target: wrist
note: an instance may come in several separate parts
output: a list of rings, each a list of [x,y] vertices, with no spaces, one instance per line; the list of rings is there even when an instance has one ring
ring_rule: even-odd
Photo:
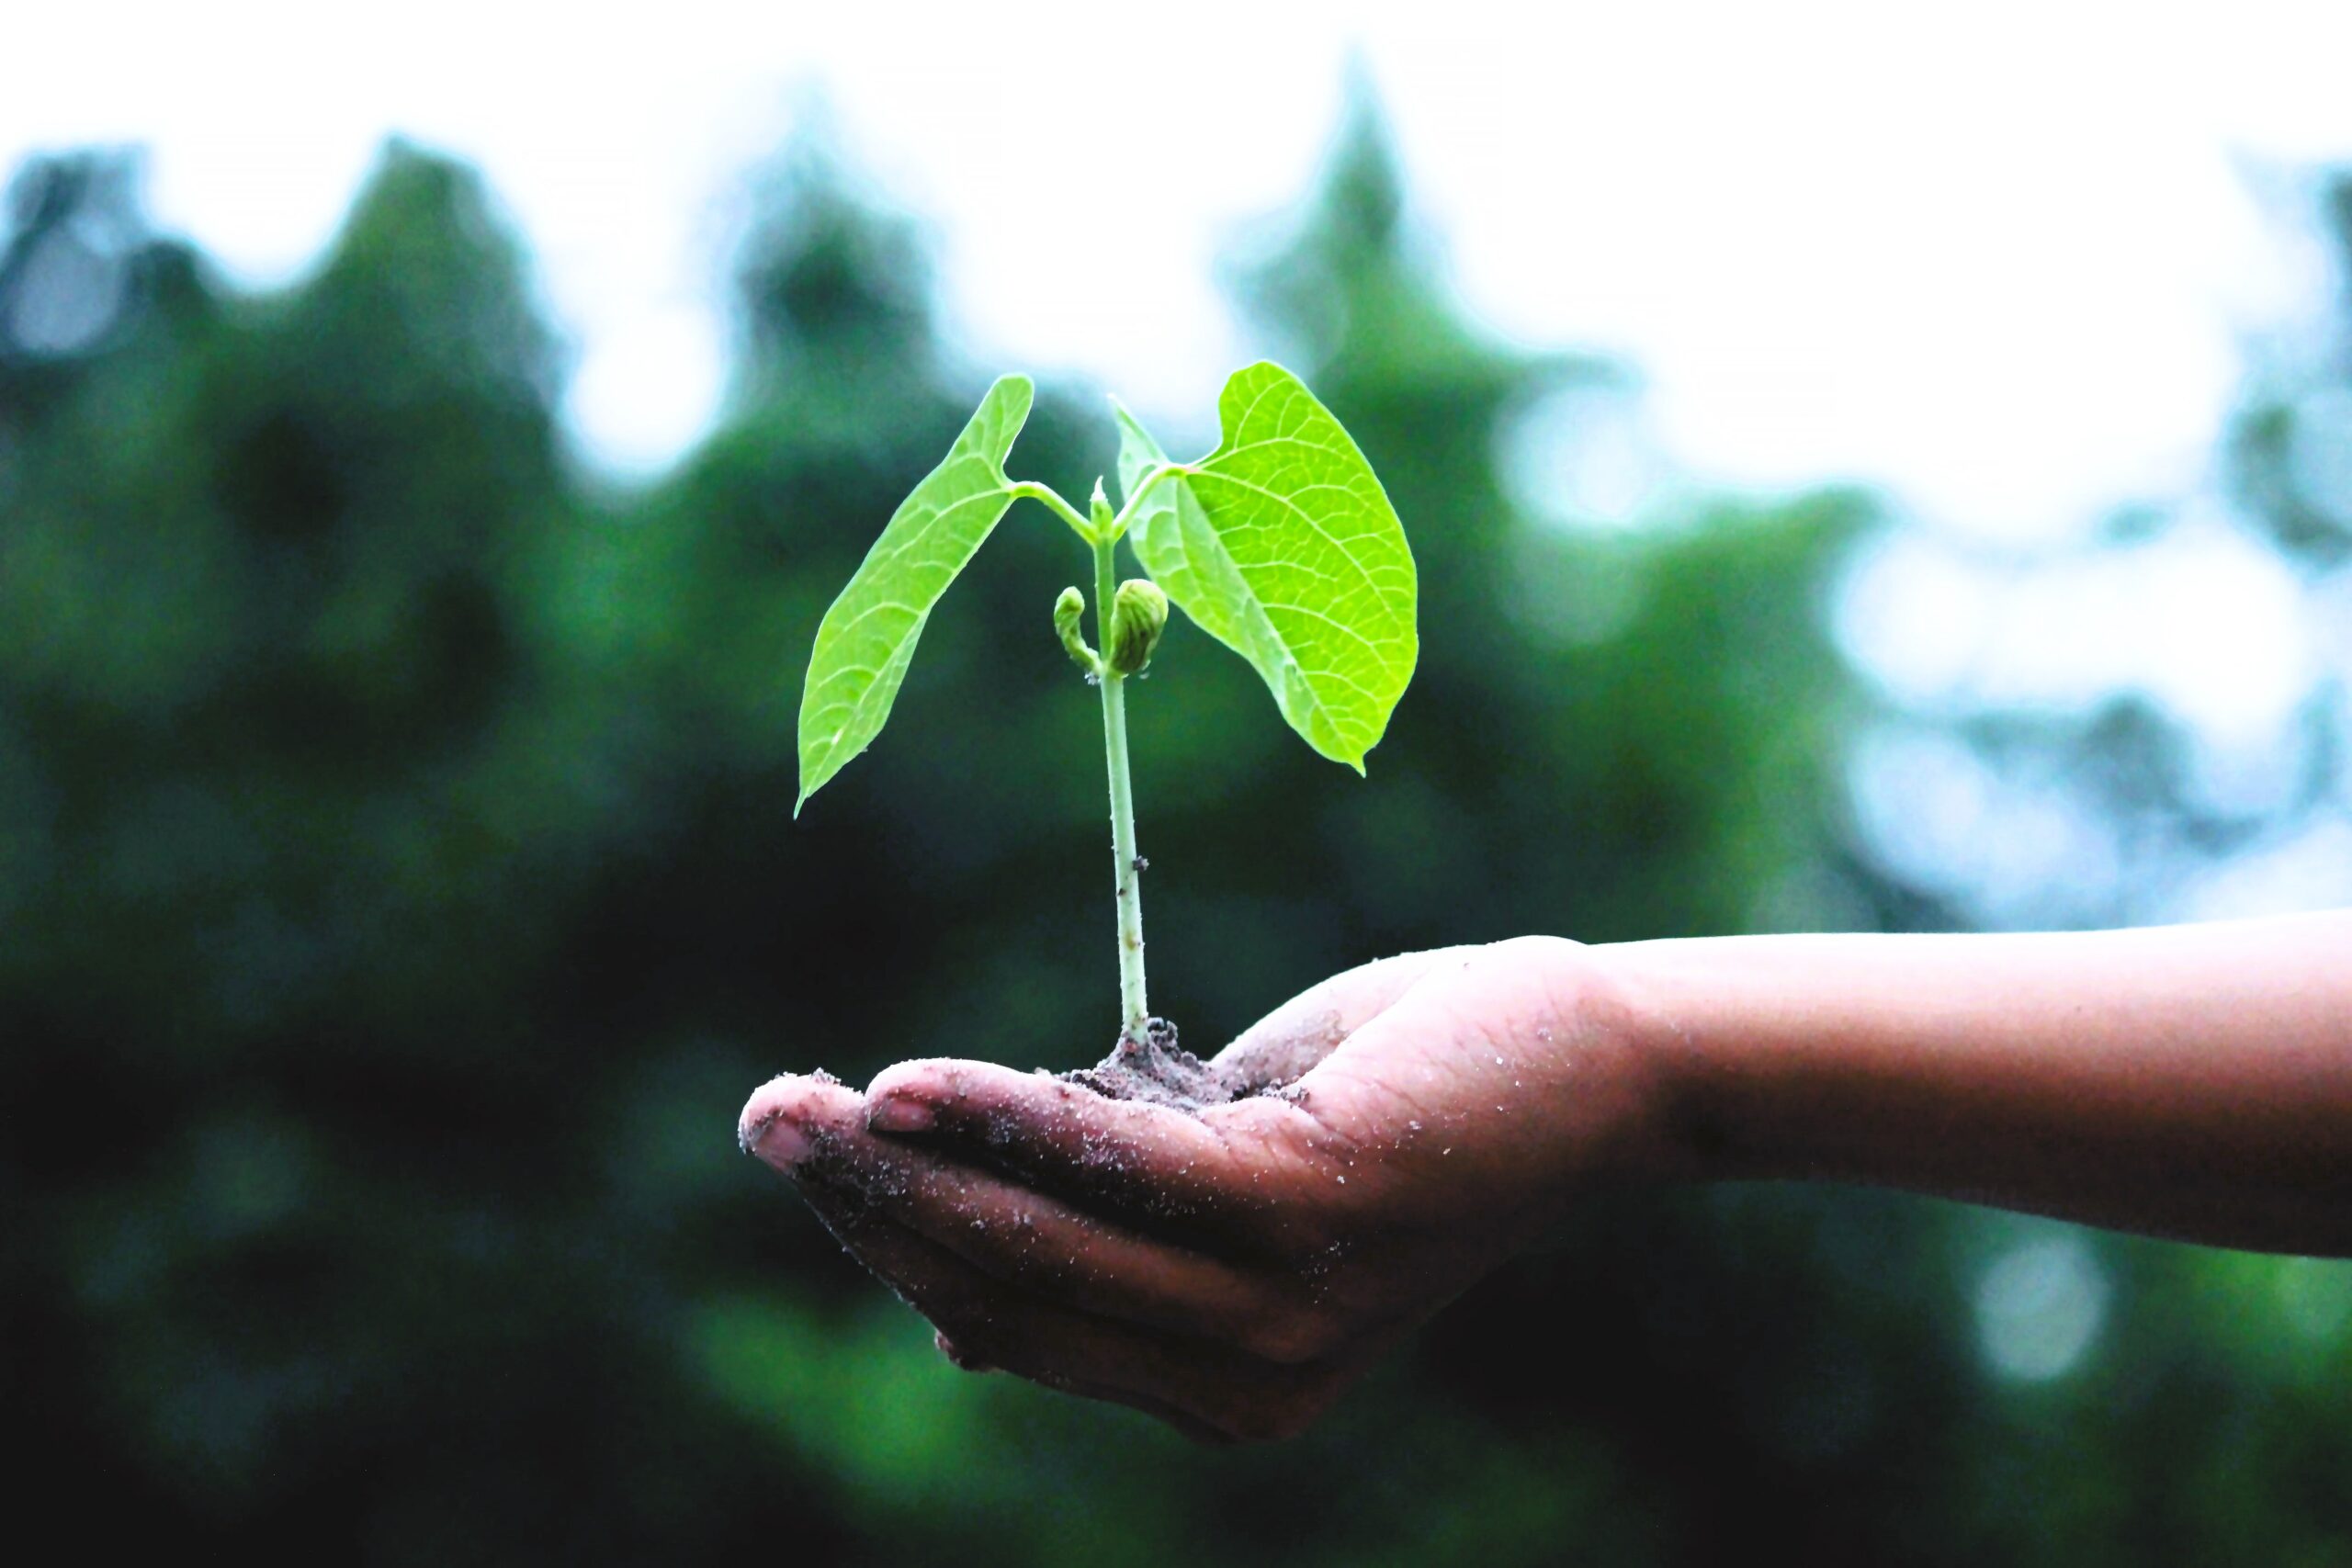
[[[1719,943],[1686,939],[1610,944],[1590,950],[1611,976],[1624,1036],[1645,1078],[1645,1127],[1641,1145],[1646,1174],[1655,1179],[1697,1181],[1736,1179],[1761,1174],[1727,1122],[1724,1083],[1739,1066],[1725,1060],[1727,1035],[1716,1023],[1725,989],[1708,955]]]
[[[1532,966],[1546,1001],[1517,1043],[1547,1088],[1545,1147],[1558,1152],[1556,1186],[1570,1195],[1589,1190],[1595,1182],[1639,1185],[1704,1179],[1716,1174],[1708,1156],[1713,1146],[1694,1111],[1697,1089],[1703,1080],[1694,1033],[1683,1025],[1685,976],[1635,952],[1639,944],[1588,945],[1559,938],[1529,937],[1500,944]]]

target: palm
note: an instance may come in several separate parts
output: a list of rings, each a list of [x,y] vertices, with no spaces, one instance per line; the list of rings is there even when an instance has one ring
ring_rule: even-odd
[[[1571,943],[1510,943],[1408,955],[1345,973],[1284,1006],[1220,1055],[1216,1065],[1300,1062],[1303,1069],[1263,1092],[1204,1112],[1258,1190],[1278,1205],[1287,1234],[1346,1256],[1319,1283],[1322,1296],[1352,1295],[1352,1317],[1419,1315],[1442,1303],[1543,1229],[1593,1166],[1620,1158],[1639,1124],[1629,1099],[1639,1085],[1603,987]],[[1298,1043],[1323,1043],[1310,1066]]]

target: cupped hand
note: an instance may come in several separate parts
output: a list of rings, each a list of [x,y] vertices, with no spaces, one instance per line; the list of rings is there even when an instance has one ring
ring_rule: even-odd
[[[1569,1201],[1597,1181],[1666,1174],[1673,1166],[1662,1080],[1643,1043],[1636,1006],[1590,950],[1558,939],[1531,938],[1384,959],[1323,982],[1265,1018],[1211,1063],[1234,1099],[1196,1111],[1106,1097],[1064,1080],[971,1060],[916,1060],[886,1069],[863,1096],[821,1076],[775,1079],[744,1108],[743,1144],[791,1177],[841,1241],[933,1322],[951,1359],[1144,1409],[1205,1440],[1283,1437],[1305,1427],[1401,1335],[1537,1236]]]

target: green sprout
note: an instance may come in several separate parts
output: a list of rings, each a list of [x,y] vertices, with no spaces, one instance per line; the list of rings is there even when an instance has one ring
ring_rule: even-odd
[[[1127,750],[1125,682],[1147,667],[1174,606],[1258,670],[1286,722],[1317,752],[1363,773],[1363,758],[1381,738],[1418,660],[1416,570],[1398,517],[1371,468],[1340,423],[1288,369],[1263,362],[1234,373],[1220,396],[1221,444],[1196,462],[1175,464],[1126,410],[1113,403],[1122,438],[1117,474],[1125,502],[1114,513],[1099,478],[1084,514],[1043,483],[1009,479],[1003,465],[1033,404],[1032,382],[1017,375],[997,379],[944,460],[909,495],[820,623],[797,725],[801,786],[794,812],[880,733],[932,609],[1017,499],[1035,500],[1066,522],[1091,553],[1098,653],[1083,637],[1084,593],[1068,587],[1054,603],[1052,622],[1063,648],[1102,695],[1115,857],[1123,1040],[1143,1042],[1148,1027],[1137,844]],[[1115,581],[1120,540],[1127,539],[1148,577]]]

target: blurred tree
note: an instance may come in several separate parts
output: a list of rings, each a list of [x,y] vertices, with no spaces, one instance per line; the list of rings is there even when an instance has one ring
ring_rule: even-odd
[[[2185,561],[2245,561],[2287,586],[2270,614],[2312,639],[2313,657],[2274,733],[2226,734],[2140,690],[2115,690],[2079,703],[2009,704],[1963,691],[1894,719],[1894,745],[1866,736],[1857,773],[1866,819],[1854,845],[1891,908],[2030,929],[2261,913],[2339,900],[2352,885],[2352,714],[2339,635],[2352,550],[2352,176],[2318,181],[2320,228],[2335,267],[2326,321],[2258,352],[2245,400],[2221,436],[2221,488],[2126,508],[2095,537],[2000,564],[1984,576],[1995,593]],[[1980,1361],[1996,1392],[1955,1423],[1943,1485],[1920,1516],[2015,1561],[2189,1562],[2250,1554],[2281,1562],[2352,1562],[2352,1495],[2326,1478],[2352,1473],[2352,1422],[2332,1393],[2352,1369],[2352,1264],[2229,1255],[1966,1212],[1954,1217],[1946,1248],[1974,1323]],[[1965,823],[1964,837],[1911,827],[1940,816]],[[2248,712],[2274,699],[2247,691]]]
[[[915,223],[905,216],[881,211],[859,197],[854,177],[825,130],[810,128],[757,185],[751,231],[744,237],[736,276],[741,352],[739,377],[746,401],[787,395],[795,383],[872,379],[878,392],[910,389],[933,371],[936,349],[931,269]]]
[[[316,277],[282,296],[240,300],[195,279],[179,295],[126,296],[120,319],[86,341],[10,450],[0,605],[0,752],[10,940],[0,960],[11,1267],[10,1402],[44,1428],[19,1481],[44,1506],[85,1496],[75,1481],[107,1476],[107,1507],[74,1524],[78,1539],[247,1546],[356,1538],[384,1558],[593,1554],[610,1521],[566,1510],[566,1491],[622,1484],[637,1437],[597,1412],[660,1405],[660,1393],[622,1395],[660,1336],[620,1326],[637,1308],[571,1146],[595,1147],[580,1109],[609,1089],[565,1076],[573,1054],[532,1014],[564,976],[549,937],[566,908],[568,854],[612,832],[540,688],[552,650],[536,636],[526,565],[575,524],[548,407],[557,367],[517,253],[469,171],[401,146],[389,150]],[[14,263],[86,231],[51,195],[18,205],[31,227],[11,238],[11,321],[59,318],[26,304],[48,264]],[[108,201],[122,231],[120,184],[51,173],[31,187]],[[640,1540],[665,1491],[629,1492]],[[174,254],[132,233],[108,254]],[[690,1455],[705,1432],[680,1419],[672,1437]]]
[[[150,233],[137,202],[138,162],[130,154],[89,152],[30,159],[11,179],[6,197],[8,243],[0,254],[0,430],[23,429],[76,382],[81,370],[121,347],[130,330],[200,302],[196,259],[188,248]]]
[[[2151,612],[2128,601],[2200,571],[2266,590],[2256,609],[2212,598],[2214,621],[2178,627],[2180,636],[2219,645],[2213,624],[2261,642],[2260,654],[2222,664],[2239,679],[2230,712],[2211,696],[2192,711],[2142,679],[2037,703],[1980,694],[1963,682],[1896,719],[1902,731],[1930,742],[1865,750],[1904,765],[1860,769],[1864,795],[1892,806],[1860,848],[1883,880],[1950,917],[2007,926],[2066,927],[2218,917],[2329,902],[2352,889],[2352,694],[2340,632],[2352,587],[2352,177],[2336,173],[2305,186],[2331,282],[2316,318],[2249,343],[2245,397],[2219,436],[2217,475],[2191,491],[2122,507],[2091,536],[2002,556],[1939,540],[1927,545],[1942,574],[1972,581],[1984,603],[2019,606],[2055,604],[2050,587],[2070,584],[2109,602],[2082,609],[2100,637],[2126,628],[2098,624]],[[1939,843],[1951,833],[1909,832],[1921,799],[1960,800],[1972,843]],[[1906,609],[1953,615],[1895,571],[1891,598]],[[1997,853],[1984,840],[2021,848]]]
[[[2334,267],[2330,316],[2315,344],[2306,344],[2248,400],[2229,434],[2228,450],[2236,488],[2251,519],[2293,558],[2314,572],[2343,566],[2352,556],[2352,174],[2338,173],[2321,180],[2316,203]]]
[[[2317,1562],[2341,1542],[2347,1305],[2341,1274],[2058,1232],[1881,1196],[1764,1190],[1597,1200],[1558,1248],[1477,1291],[1310,1439],[1240,1457],[1188,1450],[1136,1419],[941,1366],[925,1333],[726,1141],[730,1114],[759,1073],[948,1050],[1064,1066],[1098,1055],[1116,1026],[1095,713],[1052,637],[1048,606],[1084,561],[1058,524],[1017,512],[934,618],[891,734],[794,825],[792,705],[817,617],[898,501],[943,450],[983,384],[942,350],[919,231],[805,152],[763,182],[738,267],[741,363],[723,427],[644,493],[609,494],[571,467],[549,412],[562,367],[518,246],[470,173],[393,146],[314,277],[277,295],[236,296],[141,218],[125,164],[51,159],[18,175],[0,267],[0,1393],[35,1442],[16,1472],[33,1532],[105,1482],[105,1506],[60,1519],[91,1550],[337,1550],[374,1561],[639,1561],[782,1551],[832,1562],[1395,1562],[1719,1561],[1766,1539],[1830,1560],[2197,1561],[2235,1550]],[[1856,495],[1687,502],[1636,530],[1587,531],[1528,514],[1499,455],[1544,399],[1622,387],[1613,367],[1489,343],[1449,301],[1374,115],[1360,109],[1325,181],[1238,279],[1252,315],[1357,432],[1405,515],[1424,580],[1424,670],[1362,782],[1291,740],[1246,666],[1179,625],[1134,704],[1159,1003],[1206,1046],[1330,969],[1399,947],[1546,929],[1598,938],[1742,929],[1850,908],[1932,910],[1860,853],[1840,806],[1844,738],[1865,706],[1822,631],[1822,598],[1873,508]],[[1071,388],[1047,388],[1015,462],[1072,492],[1112,466],[1107,420]]]

